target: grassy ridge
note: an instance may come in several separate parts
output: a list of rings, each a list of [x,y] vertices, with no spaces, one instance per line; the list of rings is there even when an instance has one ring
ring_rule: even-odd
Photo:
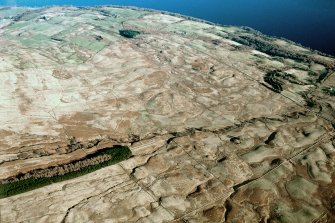
[[[115,164],[128,158],[131,156],[131,152],[129,148],[124,146],[118,146],[109,148],[99,151],[94,154],[90,155],[90,157],[95,157],[100,155],[107,154],[112,155],[112,159],[98,164],[88,166],[81,169],[77,171],[70,172],[63,175],[59,175],[51,177],[35,178],[31,178],[24,180],[19,181],[5,184],[0,184],[0,198],[8,197],[38,188],[54,183],[63,181],[78,177],[92,172],[99,169],[110,165]]]

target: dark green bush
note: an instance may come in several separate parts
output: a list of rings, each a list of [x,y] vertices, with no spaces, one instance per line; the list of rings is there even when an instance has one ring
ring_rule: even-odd
[[[335,96],[335,87],[325,87],[322,89],[324,93],[330,95],[331,96]]]
[[[268,41],[263,38],[256,37],[256,36],[241,35],[239,36],[235,36],[231,38],[232,40],[242,44],[253,48],[257,50],[265,53],[271,56],[275,56],[280,57],[293,59],[294,60],[300,62],[304,61],[309,59],[306,56],[282,47],[280,47],[276,45],[271,43],[271,41]]]
[[[119,30],[119,34],[124,37],[129,38],[133,38],[140,34],[140,33],[139,31],[131,30]]]
[[[321,83],[328,75],[328,70],[323,70],[320,74],[317,80],[317,83]]]
[[[11,196],[28,191],[45,186],[50,184],[67,180],[87,174],[107,166],[115,164],[128,158],[131,156],[131,152],[129,148],[124,146],[116,146],[111,148],[106,148],[88,156],[87,158],[91,158],[106,154],[112,155],[112,159],[95,165],[91,165],[83,168],[77,171],[70,172],[63,175],[59,175],[51,177],[35,178],[31,178],[15,182],[4,184],[0,184],[0,198]]]
[[[284,84],[278,77],[278,72],[276,71],[270,71],[263,77],[264,81],[270,85],[271,85],[273,91],[277,92],[275,93],[281,93],[279,92],[283,91],[282,85]]]

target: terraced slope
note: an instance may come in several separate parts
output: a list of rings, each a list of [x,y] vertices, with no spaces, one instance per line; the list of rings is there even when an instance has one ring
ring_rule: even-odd
[[[21,175],[66,165],[101,150],[115,146],[130,146],[133,156],[127,160],[74,179],[57,183],[0,200],[0,222],[249,222],[335,222],[335,200],[335,99],[333,94],[335,83],[335,59],[284,40],[268,37],[248,28],[218,26],[184,17],[143,10],[109,7],[87,8],[63,7],[44,8],[1,8],[0,14],[0,181],[5,182]]]

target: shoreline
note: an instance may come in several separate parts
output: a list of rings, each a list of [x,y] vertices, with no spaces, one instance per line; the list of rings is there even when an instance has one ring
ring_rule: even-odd
[[[166,15],[174,16],[176,17],[198,22],[204,23],[210,25],[222,27],[236,27],[254,34],[263,35],[261,36],[273,39],[279,39],[287,42],[290,44],[307,49],[322,56],[330,57],[335,59],[335,55],[328,54],[301,44],[302,43],[295,42],[284,37],[269,35],[255,29],[251,27],[247,26],[226,25],[224,24],[212,22],[207,20],[190,16],[184,15],[179,13],[171,12],[163,10],[159,10],[134,6],[111,5],[84,6],[64,5],[50,5],[48,6],[39,6],[35,7],[21,6],[0,6],[0,10],[8,8],[24,8],[35,9],[42,8],[65,7],[69,7],[82,9],[99,8],[107,7],[112,8],[127,9],[140,11],[144,11],[158,13]]]

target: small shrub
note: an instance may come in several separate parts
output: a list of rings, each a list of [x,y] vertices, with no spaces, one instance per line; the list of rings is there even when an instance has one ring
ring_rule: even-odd
[[[268,72],[264,77],[264,81],[270,85],[271,85],[273,91],[277,92],[275,93],[281,93],[279,92],[283,91],[282,84],[285,84],[278,78],[278,74],[277,71],[270,71],[272,72]]]
[[[317,80],[317,83],[321,83],[328,75],[328,70],[323,70],[320,74]]]
[[[334,86],[332,87],[325,87],[321,90],[326,94],[327,94],[331,96],[335,96],[335,87]]]
[[[131,30],[119,30],[119,34],[124,37],[127,38],[133,38],[140,34],[140,33],[139,31]]]

